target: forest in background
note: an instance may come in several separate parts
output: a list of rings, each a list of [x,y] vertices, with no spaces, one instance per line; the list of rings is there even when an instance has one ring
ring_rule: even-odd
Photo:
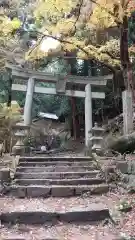
[[[120,114],[122,109],[121,98],[121,92],[128,84],[125,79],[125,70],[132,68],[134,77],[134,69],[135,19],[135,6],[134,1],[115,1],[112,4],[110,0],[86,1],[74,1],[70,5],[65,1],[56,1],[52,0],[48,2],[42,0],[36,2],[32,0],[25,1],[21,0],[17,2],[16,0],[9,1],[3,0],[0,3],[1,7],[0,16],[0,29],[1,35],[0,40],[1,44],[0,53],[1,62],[0,87],[0,102],[9,102],[11,99],[11,91],[8,73],[4,70],[5,61],[7,61],[22,65],[24,67],[32,66],[32,68],[55,74],[59,73],[65,76],[68,74],[86,76],[95,76],[113,73],[114,77],[113,82],[108,82],[107,86],[105,90],[106,94],[106,99],[101,101],[97,100],[93,100],[93,112],[95,119],[106,120],[105,118],[112,118]],[[72,109],[70,99],[64,96],[53,96],[34,94],[33,117],[37,115],[40,105],[40,111],[55,113],[59,116],[62,115],[71,115]],[[41,53],[39,47],[42,42],[48,35],[58,39],[61,43],[61,48],[59,52],[55,53],[52,51],[48,53]],[[13,92],[12,99],[18,101],[22,109],[25,101],[25,93]],[[78,98],[76,101],[77,114],[84,112],[84,101]],[[123,25],[128,23],[128,30],[126,35],[122,35],[127,25]],[[132,56],[132,66],[129,62]],[[109,11],[111,5],[112,7],[112,12]],[[128,45],[128,56],[126,51]],[[125,36],[124,42],[121,42]]]

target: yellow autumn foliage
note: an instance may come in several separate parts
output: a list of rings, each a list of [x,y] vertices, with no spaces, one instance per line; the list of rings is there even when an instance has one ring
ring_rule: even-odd
[[[83,21],[81,17],[78,17],[79,12],[75,14],[76,9],[79,3],[80,5],[82,0],[37,0],[35,7],[34,15],[36,20],[40,22],[42,27],[39,30],[40,34],[39,35],[40,39],[45,30],[47,30],[49,35],[57,38],[59,35],[61,44],[61,52],[77,52],[77,56],[86,59],[93,58],[99,61],[105,62],[113,66],[120,66],[119,55],[119,46],[113,42],[109,41],[105,44],[97,47],[96,44],[91,41],[90,36],[92,34],[91,27],[93,28],[95,32],[99,29],[102,29],[110,27],[115,26],[117,21],[121,22],[123,15],[126,11],[122,6],[119,0],[97,0],[97,4],[95,4],[93,9],[93,13],[91,15],[91,8],[88,13],[86,21]],[[7,36],[10,36],[12,32],[20,27],[21,23],[18,19],[13,19],[12,21],[4,15],[0,15],[0,32],[7,40]],[[40,47],[41,46],[41,42],[39,38],[35,47],[27,52],[25,56],[27,61],[28,60],[34,61],[36,59],[40,59],[48,56],[52,56],[56,54],[55,51],[53,54],[52,50],[45,52],[42,51]],[[118,3],[118,10],[116,16],[114,13],[114,5]],[[111,51],[112,57],[107,53]],[[126,2],[128,0],[122,0]]]
[[[95,34],[98,29],[102,29],[114,26],[116,25],[116,16],[112,16],[113,12],[114,4],[119,4],[119,8],[118,13],[117,20],[121,22],[122,18],[123,10],[118,0],[97,0],[97,4],[95,4],[93,8],[93,12],[91,15],[91,9],[88,10],[86,19],[83,22],[83,17],[82,11],[75,14],[77,7],[81,4],[81,0],[41,0],[37,3],[34,15],[37,20],[42,22],[42,28],[39,30],[43,35],[45,30],[47,30],[49,35],[58,38],[61,44],[61,51],[67,52],[76,52],[78,57],[83,59],[87,59],[91,58],[108,64],[115,67],[120,67],[119,52],[119,45],[112,41],[105,43],[107,44],[96,47],[96,42],[92,43],[90,35]],[[26,56],[27,59],[34,61],[34,59],[38,59],[52,55],[53,55],[53,51],[42,52],[40,47],[41,43],[39,40],[36,47],[34,45],[33,49],[28,52]],[[111,51],[112,57],[107,53]],[[95,35],[93,39],[96,39]],[[61,54],[60,52],[56,54]]]
[[[3,69],[5,65],[6,59],[7,61],[7,55],[10,59],[11,58],[11,54],[14,55],[14,53],[13,52],[16,41],[16,39],[12,34],[13,32],[19,28],[20,28],[21,24],[21,21],[17,18],[13,18],[12,20],[5,14],[4,10],[1,9],[0,12],[0,69]]]
[[[11,130],[12,126],[14,126],[17,122],[22,120],[22,118],[20,112],[20,108],[19,104],[15,101],[12,101],[11,103],[11,107],[7,107],[7,103],[0,103],[0,142],[3,142],[5,147],[8,152],[9,150],[10,144]]]
[[[96,4],[92,8],[86,8],[87,14],[87,16],[84,21],[83,15],[86,15],[81,11],[77,10],[78,6],[83,2],[80,0],[37,0],[35,4],[34,16],[36,21],[41,23],[40,29],[38,29],[40,33],[38,37],[41,38],[42,34],[46,35],[45,30],[47,30],[49,35],[57,38],[58,36],[61,43],[61,52],[65,51],[73,52],[77,52],[77,56],[85,59],[92,58],[99,61],[105,62],[113,66],[120,66],[119,55],[119,45],[117,39],[115,43],[115,41],[108,40],[108,42],[100,46],[96,47],[96,42],[92,42],[91,37],[94,31],[96,36],[96,31],[107,28],[112,27],[117,25],[117,21],[122,23],[123,15],[128,13],[125,7],[128,1],[129,0],[95,0]],[[6,15],[0,12],[0,33],[4,40],[6,45],[7,38],[10,38],[12,32],[20,27],[21,23],[17,17],[11,21]],[[40,59],[48,56],[52,56],[56,54],[56,52],[51,50],[46,52],[41,51],[41,43],[40,38],[35,46],[27,52],[25,56],[27,61],[28,60],[34,61],[36,59]],[[83,9],[86,4],[91,2],[85,0],[81,10]],[[58,55],[62,53],[57,52]],[[80,14],[80,17],[77,15]]]
[[[88,45],[90,46],[84,47],[84,51],[86,52],[79,51],[77,55],[79,58],[86,59],[91,58],[103,63],[107,64],[108,65],[112,65],[110,66],[116,67],[120,66],[120,60],[116,59],[112,59],[111,56],[108,55],[107,52],[100,51],[102,50],[99,48],[94,47],[93,45]]]
[[[22,120],[21,119],[20,108],[19,104],[15,101],[12,101],[11,104],[10,108],[9,106],[8,108],[7,103],[0,104],[0,118],[4,117],[6,119],[10,119],[16,121]]]
[[[55,17],[63,17],[63,14],[68,13],[70,12],[73,7],[75,7],[78,1],[76,0],[40,0],[37,2],[37,6],[35,11],[34,14],[36,18],[42,18],[40,17],[46,18],[51,16]]]
[[[120,23],[124,22],[123,21],[123,16],[125,15],[129,15],[129,5],[133,5],[134,0],[112,0],[96,0],[97,4],[94,9],[93,12],[93,13],[89,20],[93,23],[96,27],[104,29],[105,28],[117,26],[118,21]]]
[[[56,25],[53,26],[48,28],[49,33],[50,33],[54,35],[62,34],[65,35],[70,35],[70,33],[72,33],[75,29],[75,23],[76,19],[75,18],[72,18],[68,19],[62,19],[58,21]]]
[[[0,33],[4,36],[10,35],[13,31],[18,29],[21,25],[21,23],[19,19],[15,18],[12,20],[10,20],[7,16],[3,15],[5,16],[0,16]]]
[[[110,27],[115,26],[116,26],[116,24],[113,17],[109,14],[107,13],[109,12],[105,11],[107,10],[100,7],[96,7],[93,12],[92,16],[91,16],[89,21],[97,27],[98,25],[98,28],[102,28],[101,29]]]

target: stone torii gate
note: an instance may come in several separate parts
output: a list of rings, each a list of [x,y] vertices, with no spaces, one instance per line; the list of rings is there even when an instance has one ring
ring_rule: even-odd
[[[24,69],[20,67],[8,64],[6,66],[8,70],[12,71],[12,91],[21,91],[26,92],[26,95],[24,111],[24,124],[28,126],[31,124],[31,117],[32,107],[33,95],[34,93],[49,94],[59,94],[74,97],[80,97],[85,99],[85,145],[88,146],[89,142],[89,134],[92,127],[92,98],[97,99],[105,99],[105,92],[93,92],[91,88],[100,86],[100,91],[104,85],[105,86],[108,80],[112,80],[113,76],[111,75],[93,77],[77,76],[73,76],[71,75],[66,77],[65,79],[59,75],[48,74],[43,72],[35,71],[28,69]],[[52,83],[56,86],[53,88],[49,87],[44,87],[38,86],[39,81],[40,82]],[[79,90],[78,88],[79,85]]]

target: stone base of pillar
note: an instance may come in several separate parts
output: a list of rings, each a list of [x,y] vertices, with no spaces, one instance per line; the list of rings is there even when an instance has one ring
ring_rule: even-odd
[[[85,151],[84,152],[85,156],[87,156],[91,157],[92,155],[92,143],[89,139],[88,144],[88,146],[85,146]]]

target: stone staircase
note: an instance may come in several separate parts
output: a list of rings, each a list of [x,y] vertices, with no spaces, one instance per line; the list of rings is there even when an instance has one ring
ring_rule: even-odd
[[[92,233],[90,229],[93,222],[97,224],[106,219],[110,218],[109,208],[101,202],[100,195],[108,192],[109,188],[104,179],[99,177],[100,171],[90,157],[20,157],[16,170],[13,181],[10,188],[10,192],[6,196],[2,196],[0,199],[1,212],[0,213],[0,221],[3,227],[0,235],[0,239],[9,240],[18,239],[25,240],[23,239],[54,240],[65,240],[63,239],[71,240],[90,239]],[[88,233],[82,230],[81,237],[77,234],[76,226],[80,229],[85,225],[88,229]],[[33,233],[25,233],[25,228],[26,225],[33,228]],[[41,225],[45,227],[42,230],[43,235],[41,238]],[[94,195],[98,198],[95,204],[95,197],[91,197]],[[21,230],[16,230],[16,224]],[[53,230],[48,234],[48,228]],[[74,232],[72,238],[71,235],[70,230]],[[12,229],[7,224],[11,223]],[[83,195],[88,192],[89,194]]]
[[[12,187],[12,194],[17,197],[47,197],[51,196],[56,197],[66,197],[78,195],[81,195],[86,192],[90,192],[91,194],[106,193],[108,190],[108,186],[103,178],[98,177],[100,172],[95,165],[92,160],[88,157],[28,157],[21,157],[17,166],[13,184]]]

